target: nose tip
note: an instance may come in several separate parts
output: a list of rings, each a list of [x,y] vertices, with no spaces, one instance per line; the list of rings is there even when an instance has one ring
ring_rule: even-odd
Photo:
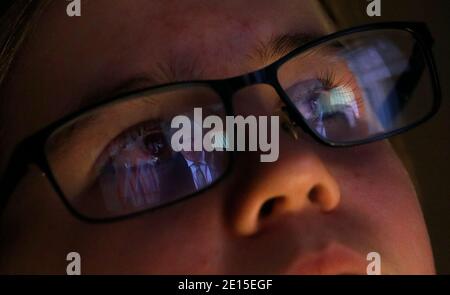
[[[317,157],[309,156],[301,161],[288,161],[284,163],[275,164],[274,167],[267,167],[262,169],[258,169],[260,175],[265,175],[257,181],[247,186],[242,195],[236,199],[231,216],[231,222],[233,231],[237,234],[246,236],[254,234],[261,230],[264,225],[289,214],[301,214],[301,211],[310,208],[318,209],[316,214],[323,214],[334,210],[340,204],[340,189],[335,179]]]

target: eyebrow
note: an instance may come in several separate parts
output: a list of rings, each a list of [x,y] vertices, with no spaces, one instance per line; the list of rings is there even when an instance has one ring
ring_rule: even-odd
[[[282,57],[292,51],[322,36],[321,34],[314,34],[296,33],[291,34],[284,34],[271,37],[268,42],[260,42],[259,46],[255,47],[255,52],[249,56],[258,61],[266,63],[276,60]]]
[[[123,81],[108,91],[101,92],[105,94],[102,99],[109,99],[123,95],[130,92],[142,90],[149,87],[167,83],[201,79],[202,73],[206,71],[197,65],[199,64],[195,62],[179,64],[175,61],[170,61],[166,62],[159,62],[148,72],[136,75]],[[259,41],[251,52],[246,55],[248,59],[266,65],[282,57],[297,48],[305,44],[322,36],[322,34],[288,33],[284,34],[271,36],[268,41]],[[92,98],[88,100],[92,103]]]

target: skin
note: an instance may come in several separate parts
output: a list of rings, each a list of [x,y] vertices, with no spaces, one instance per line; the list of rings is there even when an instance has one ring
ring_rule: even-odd
[[[408,274],[431,274],[435,271],[426,228],[413,186],[407,172],[387,141],[352,148],[334,149],[320,145],[301,132],[299,141],[294,141],[286,132],[280,132],[280,157],[275,163],[260,163],[258,153],[238,153],[235,168],[229,176],[209,190],[193,198],[159,210],[120,222],[101,224],[84,223],[71,215],[37,167],[32,166],[13,194],[0,222],[0,273],[66,273],[66,253],[77,250],[82,256],[82,273],[216,274],[229,273],[366,273],[366,254],[373,251],[380,253],[383,273]],[[129,88],[137,88],[164,81],[151,81],[142,78],[151,74],[163,77],[153,69],[158,61],[171,59],[179,69],[193,64],[202,70],[198,77],[179,75],[176,79],[205,78],[224,78],[255,70],[273,61],[276,56],[262,61],[248,56],[258,44],[276,34],[297,31],[309,33],[326,33],[318,13],[310,1],[256,1],[204,1],[190,0],[181,2],[136,0],[130,1],[83,1],[82,17],[70,18],[65,15],[66,2],[57,0],[46,10],[37,27],[20,52],[0,93],[5,100],[6,135],[2,163],[18,141],[59,118],[76,110],[90,99],[105,97],[125,81],[133,77],[139,77]],[[246,89],[236,95],[236,108],[242,113],[263,113],[280,99],[270,87],[261,85]],[[275,197],[275,206],[271,212],[258,216],[264,204]],[[242,98],[254,99],[252,111]]]

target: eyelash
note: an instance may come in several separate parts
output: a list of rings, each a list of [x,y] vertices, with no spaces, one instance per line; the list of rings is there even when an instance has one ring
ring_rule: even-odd
[[[327,91],[340,86],[343,87],[348,87],[352,89],[355,92],[354,82],[351,80],[355,79],[351,77],[349,79],[345,79],[342,75],[340,79],[339,79],[335,70],[331,69],[327,69],[319,74],[317,78],[322,84]]]

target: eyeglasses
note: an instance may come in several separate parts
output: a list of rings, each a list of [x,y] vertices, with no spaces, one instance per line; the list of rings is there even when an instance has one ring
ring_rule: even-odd
[[[440,88],[431,51],[432,37],[423,23],[382,23],[362,26],[335,33],[305,44],[268,66],[254,72],[227,79],[217,80],[177,82],[153,87],[106,101],[71,115],[43,129],[17,146],[2,181],[2,201],[11,193],[30,162],[36,163],[45,174],[69,210],[78,217],[88,221],[110,221],[164,206],[185,199],[209,188],[225,176],[232,164],[232,153],[220,151],[176,152],[171,148],[170,141],[173,130],[170,123],[175,116],[182,114],[190,116],[195,108],[202,108],[203,112],[221,117],[233,114],[232,97],[235,92],[247,86],[262,83],[270,85],[276,90],[291,121],[320,143],[333,147],[348,147],[384,139],[410,129],[425,121],[437,112],[440,102]]]

